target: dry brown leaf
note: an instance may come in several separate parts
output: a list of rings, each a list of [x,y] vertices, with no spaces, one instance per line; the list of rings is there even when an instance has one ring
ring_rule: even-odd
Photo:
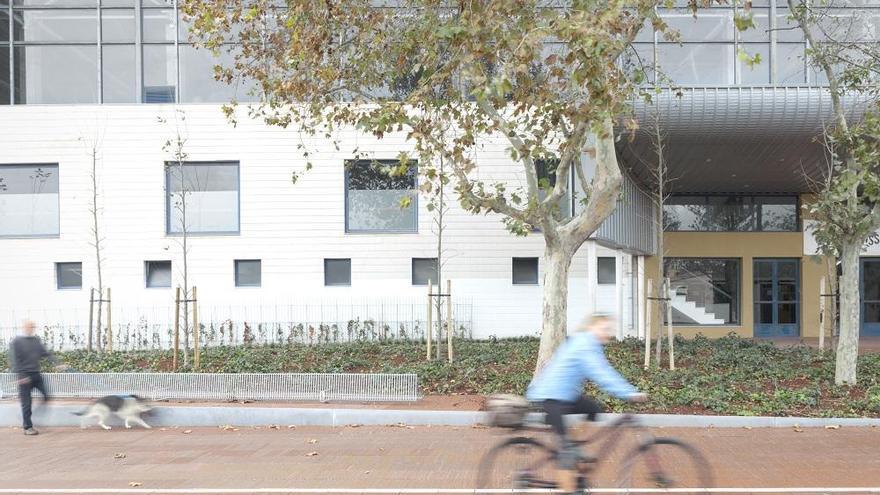
[[[314,451],[306,454],[306,456],[310,457],[317,456],[318,454],[318,452]]]
[[[315,444],[319,441],[316,439],[311,439],[307,441],[309,442],[307,443],[311,444]]]
[[[287,428],[290,429],[296,429],[296,425],[288,425]]]
[[[122,459],[126,458],[126,454],[124,453],[118,453],[114,454],[114,456],[115,459]]]
[[[804,431],[803,429],[796,425],[795,426],[793,429],[794,432],[798,432],[799,433]]]
[[[471,428],[476,429],[488,429],[488,426],[481,424],[475,424],[471,426]]]
[[[752,430],[754,428],[750,426],[745,426],[744,429],[748,430]]]
[[[840,425],[825,425],[825,429],[831,430],[835,430],[840,429]]]
[[[186,434],[191,434],[192,432],[192,430],[184,430],[183,433]]]
[[[372,472],[368,470],[363,473],[365,474],[369,474]]]
[[[279,425],[269,425],[269,429],[273,429],[277,430],[280,429]]]
[[[140,482],[129,482],[129,486],[132,487],[138,487],[142,486],[142,483]]]
[[[225,431],[238,431],[238,428],[235,427],[231,425],[225,425],[221,426],[221,429]]]
[[[350,424],[352,425],[347,425],[352,428],[357,428],[361,426],[360,424]]]

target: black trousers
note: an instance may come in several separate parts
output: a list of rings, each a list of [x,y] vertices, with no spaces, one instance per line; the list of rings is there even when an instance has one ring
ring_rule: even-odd
[[[23,428],[28,429],[34,427],[31,420],[32,410],[32,390],[37,389],[42,395],[46,403],[50,400],[45,384],[39,372],[26,372],[19,374],[19,378],[29,378],[28,382],[23,384],[19,384],[19,394],[21,405],[23,421]]]
[[[550,400],[543,401],[543,408],[546,414],[545,422],[552,427],[559,439],[559,467],[565,469],[573,469],[577,461],[578,450],[569,440],[564,418],[566,415],[585,414],[589,421],[594,421],[597,414],[603,412],[603,406],[590,397],[580,396],[573,402]]]

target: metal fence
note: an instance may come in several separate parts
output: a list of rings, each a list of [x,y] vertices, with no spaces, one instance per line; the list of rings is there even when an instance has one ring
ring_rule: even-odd
[[[199,305],[200,339],[204,347],[227,345],[286,345],[301,344],[314,345],[345,342],[372,341],[424,340],[427,324],[425,299],[407,300],[380,300],[365,302],[323,301],[309,304],[258,306],[219,306]],[[5,348],[16,333],[21,320],[27,318],[38,322],[38,335],[47,347],[55,351],[83,349],[88,346],[88,309],[70,308],[51,310],[25,311],[18,309],[0,310],[0,347]],[[133,308],[113,306],[113,350],[147,350],[170,349],[173,344],[173,305],[165,307]],[[455,338],[471,338],[473,330],[472,303],[466,299],[453,302],[453,325]],[[101,334],[101,344],[107,343],[106,327]],[[181,336],[188,330],[181,326]]]
[[[267,401],[271,400],[328,401],[369,401],[380,402],[415,401],[419,399],[417,375],[413,374],[273,374],[249,373],[245,374],[185,373],[48,373],[43,375],[52,396],[66,398],[94,398],[120,393],[137,395],[152,400],[220,400],[224,401],[243,400]],[[17,395],[16,375],[11,373],[1,373],[0,378],[0,398]]]

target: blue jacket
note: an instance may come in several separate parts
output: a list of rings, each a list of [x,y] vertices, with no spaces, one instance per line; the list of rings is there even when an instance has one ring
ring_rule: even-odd
[[[526,396],[531,401],[555,400],[573,402],[582,394],[586,381],[592,381],[609,394],[621,399],[626,399],[639,392],[629,383],[610,365],[605,356],[603,347],[591,332],[579,332],[569,337],[557,351],[548,363],[535,377],[527,389]]]

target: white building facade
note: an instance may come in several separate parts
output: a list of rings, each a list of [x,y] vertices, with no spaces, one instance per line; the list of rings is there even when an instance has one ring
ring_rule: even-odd
[[[378,178],[357,168],[370,168],[367,163],[349,164],[356,147],[375,160],[393,160],[412,147],[399,135],[378,140],[355,132],[339,134],[340,150],[329,141],[303,137],[300,133],[241,118],[237,126],[228,123],[218,104],[101,104],[55,105],[29,104],[0,106],[0,172],[6,187],[0,191],[0,323],[7,338],[20,320],[28,316],[47,326],[82,329],[88,326],[91,287],[98,287],[92,208],[92,157],[94,153],[103,284],[111,289],[113,326],[171,327],[176,287],[184,285],[178,168],[165,166],[174,157],[164,144],[179,134],[184,138],[189,286],[197,286],[201,323],[260,326],[328,325],[344,336],[351,320],[387,325],[393,334],[416,332],[425,319],[427,286],[437,254],[435,216],[414,190],[416,178]],[[520,238],[508,233],[497,215],[475,216],[463,211],[450,193],[442,249],[443,293],[451,280],[457,332],[478,338],[538,335],[541,325],[543,240],[539,233]],[[617,212],[577,254],[572,265],[569,298],[569,323],[574,324],[588,312],[599,311],[620,315],[620,335],[638,335],[640,322],[638,273],[652,247],[652,207],[647,197],[628,180]],[[504,181],[514,187],[525,185],[520,165],[510,160],[504,142],[485,142],[478,153],[478,177],[489,182]],[[309,149],[314,168],[306,173],[301,143]],[[412,206],[402,210],[397,203],[401,195],[412,194]]]

